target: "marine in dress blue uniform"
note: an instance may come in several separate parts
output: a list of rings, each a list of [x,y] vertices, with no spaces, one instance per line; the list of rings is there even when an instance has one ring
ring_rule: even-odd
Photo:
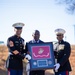
[[[69,60],[70,55],[71,51],[71,48],[69,43],[63,40],[64,35],[65,31],[64,29],[58,28],[60,29],[56,29],[55,31],[57,38],[58,42],[54,44],[54,48],[55,46],[54,50],[55,48],[54,53],[56,61],[56,64],[54,65],[55,67],[55,75],[69,75],[69,73],[71,70],[71,66]]]
[[[33,36],[33,40],[32,40],[27,43],[36,43],[34,44],[39,43],[45,43],[43,41],[38,38],[40,38],[40,34],[39,30],[35,30],[32,35]],[[43,70],[37,70],[33,71],[30,71],[29,75],[45,75],[45,71]],[[27,45],[26,43],[26,50],[28,53]]]
[[[22,29],[22,27],[25,25],[22,23],[17,23],[13,24],[14,29],[15,27],[15,33],[16,31],[15,35],[12,36],[8,38],[7,45],[9,49],[10,54],[9,59],[8,71],[8,75],[22,75],[23,71],[23,61],[22,61],[25,57],[24,52],[25,54],[25,48],[23,47],[25,47],[24,43],[24,39],[21,37]]]

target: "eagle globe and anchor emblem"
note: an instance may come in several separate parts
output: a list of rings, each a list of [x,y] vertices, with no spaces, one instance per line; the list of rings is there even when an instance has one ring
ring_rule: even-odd
[[[37,50],[37,53],[36,52],[33,52],[33,56],[38,59],[39,62],[42,62],[41,65],[43,64],[44,66],[48,66],[48,64],[52,64],[52,61],[49,60],[49,61],[46,59],[49,58],[50,56],[49,50],[47,50],[43,48],[40,48]],[[34,65],[37,65],[38,62],[33,62]],[[42,58],[42,60],[39,60],[40,59]],[[44,64],[43,63],[44,63]]]

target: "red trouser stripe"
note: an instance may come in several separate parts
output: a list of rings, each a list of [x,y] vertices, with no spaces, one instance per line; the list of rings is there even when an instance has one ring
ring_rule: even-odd
[[[8,69],[8,75],[10,75],[10,69]]]
[[[70,72],[66,71],[66,75],[69,75],[69,73]]]

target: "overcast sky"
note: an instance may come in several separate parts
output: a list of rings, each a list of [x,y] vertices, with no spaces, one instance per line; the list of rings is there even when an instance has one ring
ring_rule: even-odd
[[[54,0],[0,0],[0,41],[4,41],[6,43],[8,37],[12,36],[13,34],[14,36],[14,27],[13,29],[12,24],[17,22],[21,22],[25,23],[25,25],[23,29],[22,36],[25,40],[26,42],[32,39],[32,32],[36,29],[38,29],[39,30],[41,34],[40,39],[46,42],[55,41],[57,41],[54,30],[58,28],[62,28],[66,30],[65,36],[64,40],[65,40],[72,44],[75,44],[74,30],[75,20],[75,15],[70,15],[65,12],[65,7],[60,5],[60,6],[56,4]]]

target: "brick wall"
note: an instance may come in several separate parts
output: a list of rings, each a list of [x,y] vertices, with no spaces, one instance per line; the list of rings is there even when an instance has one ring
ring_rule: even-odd
[[[72,47],[70,58],[70,60],[69,58],[72,68],[72,70],[71,75],[75,75],[75,45],[70,46]]]
[[[4,67],[4,65],[8,55],[8,50],[6,46],[0,46],[0,75],[6,75],[7,71]],[[72,47],[71,54],[69,59],[72,67],[72,70],[70,75],[75,75],[75,45],[70,46]],[[46,72],[46,75],[54,75],[54,74],[53,70],[46,70],[45,74]],[[25,65],[24,67],[24,75],[25,75]]]

